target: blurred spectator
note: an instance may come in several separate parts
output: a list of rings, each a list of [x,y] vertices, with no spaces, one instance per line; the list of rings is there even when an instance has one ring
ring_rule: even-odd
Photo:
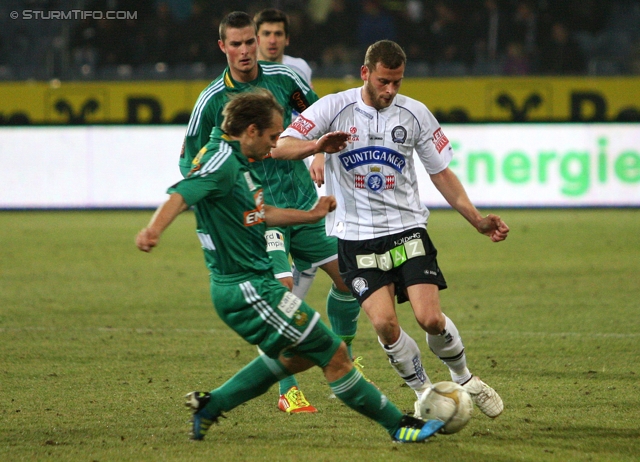
[[[519,42],[515,41],[508,44],[504,62],[503,71],[505,75],[527,75],[530,73],[531,67],[530,59],[525,51],[524,45]]]
[[[71,33],[69,45],[71,52],[74,65],[78,68],[85,66],[90,66],[87,68],[85,67],[87,73],[91,72],[96,66],[98,61],[97,38],[97,33],[96,24],[93,18],[83,18],[76,26]]]
[[[511,29],[509,32],[509,38],[511,43],[519,43],[521,46],[521,53],[528,63],[535,63],[537,58],[538,48],[538,17],[531,0],[521,0],[517,2],[512,20]],[[515,51],[512,47],[511,52]]]
[[[434,41],[431,36],[430,25],[433,21],[433,10],[429,8],[420,0],[408,0],[402,20],[402,27],[398,27],[398,42],[404,49],[409,61],[424,62],[428,62],[433,61],[432,57],[434,53],[433,46]]]
[[[550,39],[543,44],[540,56],[540,64],[539,69],[542,74],[581,74],[585,72],[586,68],[585,60],[581,50],[577,43],[571,36],[565,25],[561,22],[557,22],[552,25]]]
[[[202,2],[194,2],[191,7],[191,13],[188,19],[181,24],[180,42],[180,47],[182,51],[181,61],[187,63],[195,63],[199,62],[207,64],[214,62],[224,62],[224,56],[220,51],[217,44],[218,34],[218,24],[211,13]]]
[[[319,33],[319,43],[324,44],[321,53],[323,65],[328,66],[350,63],[354,57],[354,49],[353,44],[355,43],[356,13],[348,0],[331,0],[331,5],[330,10],[324,22],[318,25]]]
[[[157,4],[155,17],[149,21],[145,21],[145,28],[144,32],[146,44],[146,52],[145,61],[148,63],[174,63],[180,61],[180,55],[184,45],[180,42],[178,22],[171,15],[169,7],[166,2],[162,1]]]
[[[507,35],[509,31],[509,21],[507,13],[497,0],[484,0],[482,8],[473,8],[470,15],[471,31],[473,42],[474,61],[476,64],[485,63],[492,63],[500,60],[505,52],[507,40]]]
[[[8,59],[5,47],[5,42],[2,36],[0,36],[0,65],[5,65],[8,61]]]
[[[95,42],[97,53],[97,67],[114,66],[121,63],[120,45],[122,40],[118,26],[118,22],[105,19],[100,19],[95,22],[95,32],[96,30]]]
[[[446,66],[453,64],[454,66],[462,63],[468,60],[471,54],[468,48],[463,46],[466,37],[465,30],[454,7],[454,3],[451,3],[442,0],[435,2],[434,11],[434,18],[430,28],[433,54],[432,59],[438,63]]]
[[[640,40],[636,41],[632,46],[629,63],[629,69],[632,74],[636,75],[640,75]]]
[[[362,9],[357,18],[357,24],[356,37],[358,50],[364,52],[372,43],[383,39],[396,40],[396,28],[393,17],[381,4],[380,0],[362,0]]]

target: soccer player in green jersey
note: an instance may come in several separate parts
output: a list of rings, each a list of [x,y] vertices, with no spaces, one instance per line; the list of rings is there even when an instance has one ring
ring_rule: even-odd
[[[318,98],[306,82],[287,66],[278,63],[258,62],[257,57],[258,38],[255,23],[249,15],[243,12],[232,12],[221,21],[219,47],[226,54],[228,65],[224,72],[202,91],[195,104],[187,129],[179,165],[184,177],[192,168],[194,159],[209,140],[212,128],[220,126],[222,119],[222,111],[230,96],[259,87],[270,90],[284,109],[283,128],[290,124],[292,111],[301,112]],[[333,329],[346,343],[349,349],[356,332],[360,307],[340,276],[337,257],[337,240],[326,235],[323,219],[318,223],[284,227],[280,226],[268,228],[266,235],[267,248],[274,263],[275,277],[300,298],[304,298],[308,287],[294,286],[289,254],[300,273],[315,267],[321,267],[331,278],[333,283],[327,298],[327,313]],[[265,203],[283,208],[311,209],[317,200],[317,190],[303,161],[277,161],[268,156],[263,162],[252,164],[264,185]],[[280,398],[277,405],[284,412],[316,412],[316,408],[309,403],[300,390],[294,376],[280,382]]]
[[[264,353],[248,364],[224,384],[210,392],[192,392],[187,395],[187,404],[193,412],[192,439],[202,440],[209,428],[222,414],[264,393],[281,378],[317,365],[321,368],[334,394],[351,408],[381,424],[396,442],[422,442],[442,428],[445,423],[438,420],[424,421],[404,414],[356,370],[347,352],[346,344],[321,321],[319,314],[275,279],[264,236],[267,226],[285,226],[319,221],[336,206],[335,197],[322,197],[310,210],[282,209],[265,204],[261,179],[250,165],[250,160],[260,162],[275,144],[282,129],[283,109],[266,89],[236,95],[225,107],[221,126],[214,129],[209,142],[194,160],[192,169],[183,180],[168,189],[169,199],[158,208],[147,227],[138,232],[136,243],[140,250],[148,252],[157,245],[162,233],[180,213],[192,206],[195,210],[198,231],[207,263],[212,262],[210,291],[215,308],[222,320],[249,343],[259,346]]]

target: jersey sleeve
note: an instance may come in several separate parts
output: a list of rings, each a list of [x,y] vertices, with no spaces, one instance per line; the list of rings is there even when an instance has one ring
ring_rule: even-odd
[[[303,139],[310,140],[318,138],[329,131],[331,121],[333,116],[331,114],[331,104],[330,97],[327,96],[320,99],[299,115],[282,133],[280,137],[286,137],[290,136],[299,139]]]
[[[447,168],[453,157],[453,150],[438,121],[429,110],[425,106],[423,116],[420,122],[420,135],[415,149],[428,174],[436,174]]]
[[[230,162],[225,162],[212,171],[207,169],[207,166],[217,152],[218,151],[210,151],[202,157],[202,163],[203,167],[199,170],[193,172],[186,178],[182,180],[168,189],[166,193],[171,194],[175,192],[179,193],[184,199],[187,205],[191,206],[197,203],[206,197],[214,199],[228,195],[235,184],[238,171],[237,167],[233,167]]]
[[[307,109],[319,99],[317,95],[314,91],[299,75],[292,71],[295,77],[292,81],[292,86],[288,103],[291,108],[295,113],[299,114]]]

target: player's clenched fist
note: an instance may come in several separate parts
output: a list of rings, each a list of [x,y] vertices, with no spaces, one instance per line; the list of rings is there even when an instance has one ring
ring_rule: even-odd
[[[490,214],[481,220],[478,224],[477,228],[479,232],[490,237],[493,242],[499,242],[505,240],[509,232],[509,228],[499,216]]]
[[[154,232],[148,228],[145,228],[140,231],[136,237],[136,244],[139,250],[146,252],[150,252],[152,248],[156,246],[160,237]]]
[[[309,211],[315,217],[319,220],[324,217],[330,212],[335,211],[337,203],[334,196],[321,196],[318,201],[314,208]]]

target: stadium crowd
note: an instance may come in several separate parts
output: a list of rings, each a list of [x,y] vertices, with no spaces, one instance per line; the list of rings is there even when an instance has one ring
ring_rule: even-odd
[[[0,78],[144,78],[155,77],[200,78],[216,72],[226,63],[217,45],[219,20],[230,11],[241,10],[252,13],[269,6],[286,11],[291,21],[291,44],[286,54],[305,58],[314,68],[315,76],[340,76],[357,71],[365,45],[385,37],[403,45],[409,59],[408,75],[611,75],[640,74],[640,0],[232,0],[218,1],[196,0],[6,0],[0,7],[0,16],[5,25],[0,33]],[[136,12],[135,19],[112,20],[89,17],[67,20],[46,20],[47,12],[74,10],[106,12],[110,10]],[[9,13],[26,9],[43,11],[39,19],[9,19]]]

